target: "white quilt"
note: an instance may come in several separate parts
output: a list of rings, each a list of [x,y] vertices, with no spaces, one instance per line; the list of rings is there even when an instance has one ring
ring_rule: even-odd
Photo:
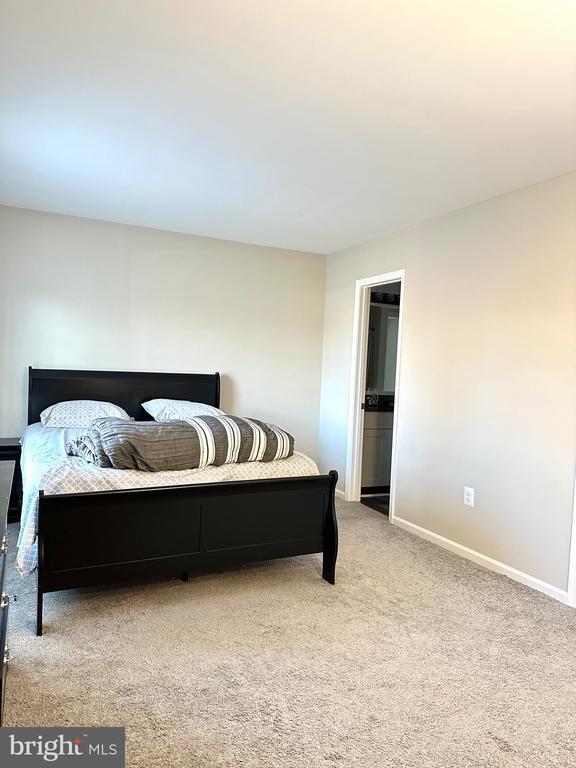
[[[42,489],[46,495],[166,486],[290,477],[320,474],[318,468],[312,459],[301,453],[296,452],[289,458],[268,462],[250,462],[179,471],[147,472],[132,470],[103,469],[88,463],[82,458],[66,456],[65,443],[86,431],[82,429],[67,429],[44,427],[40,423],[27,426],[22,441],[23,506],[16,564],[22,574],[30,573],[37,565],[37,536],[38,492]]]

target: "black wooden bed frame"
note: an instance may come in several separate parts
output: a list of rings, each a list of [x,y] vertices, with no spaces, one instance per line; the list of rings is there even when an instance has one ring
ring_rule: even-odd
[[[42,634],[43,595],[50,592],[161,574],[180,574],[185,582],[190,571],[206,568],[220,568],[247,562],[323,552],[322,578],[334,585],[338,540],[335,504],[336,471],[324,475],[127,490],[50,495],[40,492],[38,517],[37,636]],[[161,397],[202,402],[218,407],[220,399],[220,374],[141,373],[39,369],[29,368],[28,424],[39,422],[42,409],[61,401],[83,399],[105,400],[119,405],[138,420],[151,419],[141,406],[142,402]]]

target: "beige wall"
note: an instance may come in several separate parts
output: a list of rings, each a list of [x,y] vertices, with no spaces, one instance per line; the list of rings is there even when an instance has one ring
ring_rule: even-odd
[[[576,445],[576,174],[570,174],[329,256],[324,314],[325,257],[10,208],[0,208],[0,435],[18,435],[25,424],[26,366],[223,372],[223,408],[277,422],[296,433],[297,447],[320,459],[324,469],[337,468],[344,478],[354,287],[356,279],[404,267],[407,273],[400,412],[397,515],[554,585],[566,588]],[[461,503],[464,484],[477,488],[474,510]],[[322,401],[320,407],[320,371],[324,322]],[[317,443],[320,410],[320,448]]]
[[[328,259],[320,438],[322,467],[339,469],[343,489],[355,279],[406,268],[405,318],[402,356],[398,443],[397,515],[565,590],[566,586],[576,450],[576,174],[571,174],[483,203],[336,254]],[[461,503],[465,484],[476,488],[476,506],[472,510]]]
[[[27,366],[196,372],[220,371],[223,375],[223,409],[279,423],[296,435],[296,447],[317,458],[325,257],[234,243],[0,206],[0,435],[19,435],[25,425]]]

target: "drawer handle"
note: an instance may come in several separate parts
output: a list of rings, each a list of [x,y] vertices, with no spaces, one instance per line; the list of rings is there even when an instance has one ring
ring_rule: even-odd
[[[10,596],[5,592],[3,592],[0,598],[0,608],[4,608],[8,606],[10,602],[14,603],[17,602],[17,597],[16,595],[12,596]]]

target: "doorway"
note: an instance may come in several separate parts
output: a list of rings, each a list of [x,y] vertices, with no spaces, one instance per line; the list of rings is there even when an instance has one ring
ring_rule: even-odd
[[[402,270],[357,281],[354,323],[350,396],[346,492],[346,499],[361,502],[394,519],[396,460],[396,439],[398,415],[402,314],[405,286],[405,274]]]

